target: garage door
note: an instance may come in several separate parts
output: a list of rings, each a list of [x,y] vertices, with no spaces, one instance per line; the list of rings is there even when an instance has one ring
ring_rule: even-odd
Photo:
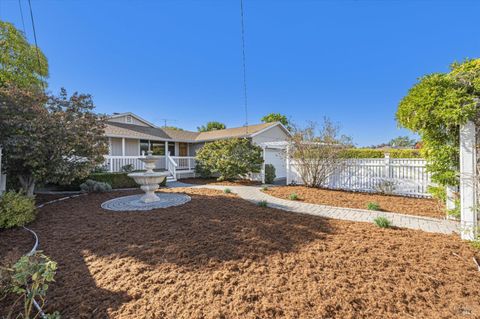
[[[275,168],[276,179],[277,178],[286,178],[286,165],[285,152],[284,150],[274,149],[266,149],[265,154],[265,164],[272,164]]]

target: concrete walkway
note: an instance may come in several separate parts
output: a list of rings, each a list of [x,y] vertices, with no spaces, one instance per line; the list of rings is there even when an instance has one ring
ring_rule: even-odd
[[[248,201],[253,202],[266,201],[269,207],[280,209],[287,211],[307,214],[336,219],[360,222],[367,222],[372,223],[376,217],[383,216],[390,220],[393,226],[421,230],[427,232],[447,234],[459,233],[459,223],[457,222],[433,218],[386,212],[380,212],[360,209],[344,208],[313,204],[282,199],[268,195],[261,191],[261,187],[247,186],[228,186],[206,185],[197,185],[185,184],[180,182],[168,183],[168,187],[181,187],[204,188],[222,190],[228,188],[240,197]]]

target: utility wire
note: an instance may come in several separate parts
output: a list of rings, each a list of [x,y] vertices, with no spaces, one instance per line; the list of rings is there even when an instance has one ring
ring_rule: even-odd
[[[245,44],[245,38],[244,17],[244,11],[243,0],[240,0],[241,22],[241,33],[242,47],[243,69],[243,77],[244,99],[245,119],[245,123],[246,135],[248,135],[248,105],[247,92],[246,71],[246,65]]]
[[[26,31],[23,12],[21,1],[22,0],[18,0],[18,1],[20,12],[22,24],[24,34],[26,37]]]
[[[34,20],[33,12],[31,4],[31,0],[28,0],[30,14],[33,32],[34,38],[34,42],[36,47],[37,63],[38,61],[39,70],[39,74],[41,74],[41,66],[39,50],[37,40],[35,25]],[[42,86],[45,91],[45,84],[43,80],[42,82]],[[42,78],[43,78],[41,75],[39,76]]]

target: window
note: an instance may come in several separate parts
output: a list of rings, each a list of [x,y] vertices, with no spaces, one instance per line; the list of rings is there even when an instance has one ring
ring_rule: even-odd
[[[151,149],[153,153],[153,155],[164,156],[165,154],[165,144],[166,143],[162,142],[151,141]]]
[[[179,156],[188,156],[188,144],[186,143],[179,143]]]
[[[147,140],[140,140],[140,154],[143,155],[147,155],[148,149],[149,151],[149,141]]]
[[[175,143],[173,142],[168,142],[168,150],[170,154],[170,156],[175,156]]]
[[[128,115],[127,117],[126,115],[126,122],[128,123],[132,123],[132,116]]]

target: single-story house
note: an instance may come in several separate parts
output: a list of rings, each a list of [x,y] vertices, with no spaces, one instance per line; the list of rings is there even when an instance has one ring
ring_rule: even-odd
[[[105,133],[109,144],[109,153],[105,158],[105,167],[112,172],[121,171],[122,167],[129,164],[135,169],[143,169],[143,163],[139,160],[139,156],[144,156],[148,150],[152,150],[153,154],[160,157],[157,163],[157,168],[167,170],[171,173],[170,179],[175,179],[194,176],[195,156],[198,150],[206,143],[218,140],[232,138],[247,138],[264,149],[264,159],[266,164],[274,164],[277,178],[282,179],[286,177],[284,150],[277,147],[278,143],[285,143],[291,134],[280,122],[266,123],[206,132],[197,132],[164,128],[157,126],[135,114],[129,113],[116,113],[108,117]]]

